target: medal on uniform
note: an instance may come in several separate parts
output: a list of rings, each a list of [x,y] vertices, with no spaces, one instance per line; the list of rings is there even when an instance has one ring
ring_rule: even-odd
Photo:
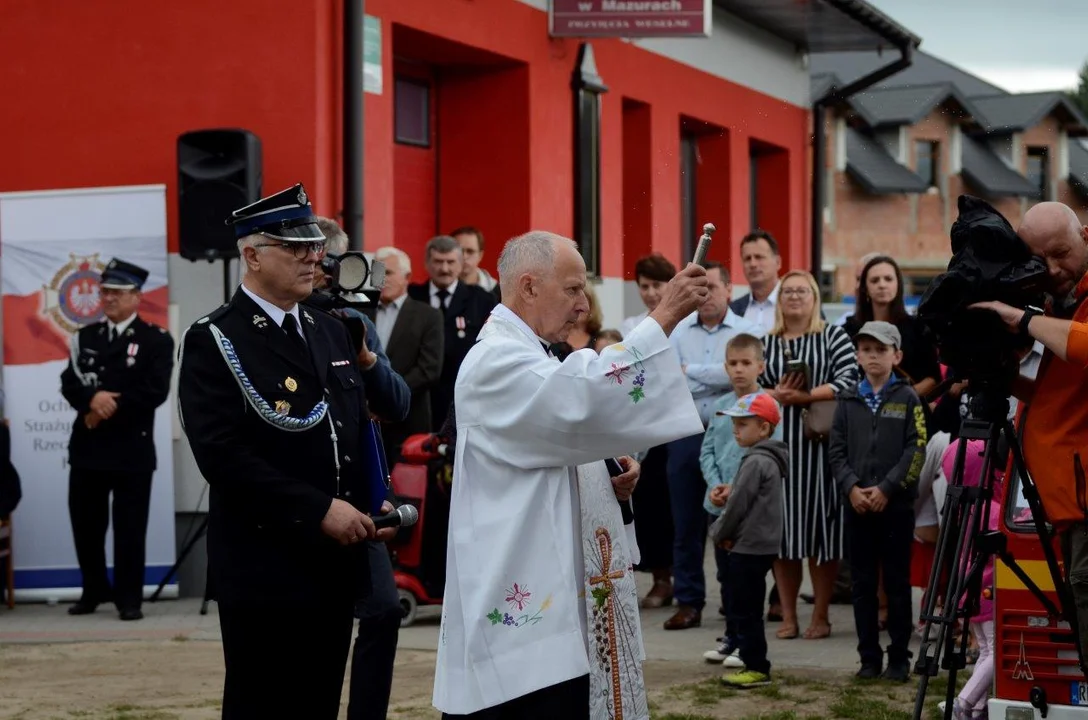
[[[287,377],[284,383],[287,390],[294,392],[298,389],[298,384],[296,380],[291,377]]]
[[[458,329],[457,336],[462,339],[466,337],[466,331],[465,333],[466,323],[464,316],[457,316],[455,322],[456,326]]]
[[[133,367],[136,361],[135,356],[137,355],[139,347],[137,343],[129,343],[127,350],[127,354],[126,363],[127,367]]]
[[[291,408],[290,403],[284,400],[278,400],[275,404],[275,409],[278,414],[283,415],[288,415]]]

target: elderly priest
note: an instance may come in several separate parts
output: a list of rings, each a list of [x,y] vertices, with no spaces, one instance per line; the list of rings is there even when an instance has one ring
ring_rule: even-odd
[[[591,348],[570,354],[563,362],[549,355],[548,346],[565,340],[581,313],[587,312],[585,265],[573,241],[546,232],[531,232],[507,242],[498,264],[503,303],[495,308],[460,369],[455,388],[457,433],[447,573],[433,703],[446,717],[505,718],[648,718],[641,666],[643,656],[632,562],[637,549],[627,540],[617,495],[603,459],[699,433],[704,430],[667,337],[679,320],[692,313],[708,294],[704,268],[692,264],[668,283],[659,306],[620,343],[604,349],[599,357]]]

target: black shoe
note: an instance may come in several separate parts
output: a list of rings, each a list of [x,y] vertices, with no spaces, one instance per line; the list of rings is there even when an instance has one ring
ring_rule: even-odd
[[[131,621],[140,620],[144,618],[142,611],[138,608],[127,608],[119,610],[119,616],[122,621]]]
[[[862,680],[875,680],[881,677],[881,673],[882,669],[880,664],[868,663],[863,663],[861,667],[855,675],[856,678]]]
[[[883,673],[882,678],[889,681],[904,683],[909,681],[911,672],[909,660],[905,660],[890,661],[887,668]]]
[[[67,613],[70,615],[82,615],[93,614],[96,610],[99,603],[80,600],[68,608]]]

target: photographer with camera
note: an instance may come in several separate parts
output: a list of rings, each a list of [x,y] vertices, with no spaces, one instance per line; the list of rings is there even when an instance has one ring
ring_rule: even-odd
[[[357,633],[352,652],[348,720],[366,720],[386,717],[402,613],[389,552],[384,542],[366,540],[370,590],[355,604],[355,617],[359,620]],[[313,281],[314,293],[302,303],[325,310],[349,323],[362,326],[362,341],[359,350],[359,361],[368,393],[378,393],[393,400],[399,413],[407,414],[411,393],[405,381],[393,368],[385,352],[376,327],[369,317],[354,307],[337,307],[331,291],[336,289],[333,280],[318,262]],[[315,223],[326,239],[325,256],[339,257],[348,251],[349,237],[334,219],[318,216]],[[402,417],[382,419],[398,422]]]
[[[970,307],[994,311],[1009,330],[1041,343],[1046,349],[1034,382],[1021,377],[1014,386],[1014,394],[1028,406],[1022,415],[1020,429],[1026,465],[1038,489],[1048,521],[1053,524],[1060,537],[1067,577],[1077,611],[1075,619],[1081,649],[1088,647],[1088,503],[1085,499],[1085,464],[1088,460],[1088,355],[1088,227],[1083,226],[1073,210],[1057,201],[1037,204],[1026,213],[1017,233],[1035,254],[1046,260],[1049,299],[1044,315],[1031,308],[1024,310],[999,302],[979,302]]]

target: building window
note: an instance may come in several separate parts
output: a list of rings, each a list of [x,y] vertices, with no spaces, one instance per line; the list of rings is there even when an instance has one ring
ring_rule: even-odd
[[[407,78],[396,78],[394,88],[395,116],[394,120],[395,130],[395,139],[396,143],[427,147],[431,146],[430,112],[430,85],[425,81]]]
[[[916,174],[926,182],[929,187],[937,187],[939,183],[939,170],[940,166],[939,143],[934,141],[920,140],[915,142],[915,164]]]
[[[697,136],[690,132],[682,132],[680,143],[680,179],[681,225],[681,258],[693,258],[697,244],[696,227],[696,177],[698,161]]]
[[[592,48],[589,43],[582,43],[579,49],[572,79],[574,114],[574,239],[580,249],[588,274],[596,276],[601,273],[600,260],[601,226],[600,203],[601,95],[609,90],[598,73]]]
[[[1044,200],[1049,199],[1049,160],[1048,147],[1029,147],[1027,151],[1027,179],[1037,190],[1039,199]]]

